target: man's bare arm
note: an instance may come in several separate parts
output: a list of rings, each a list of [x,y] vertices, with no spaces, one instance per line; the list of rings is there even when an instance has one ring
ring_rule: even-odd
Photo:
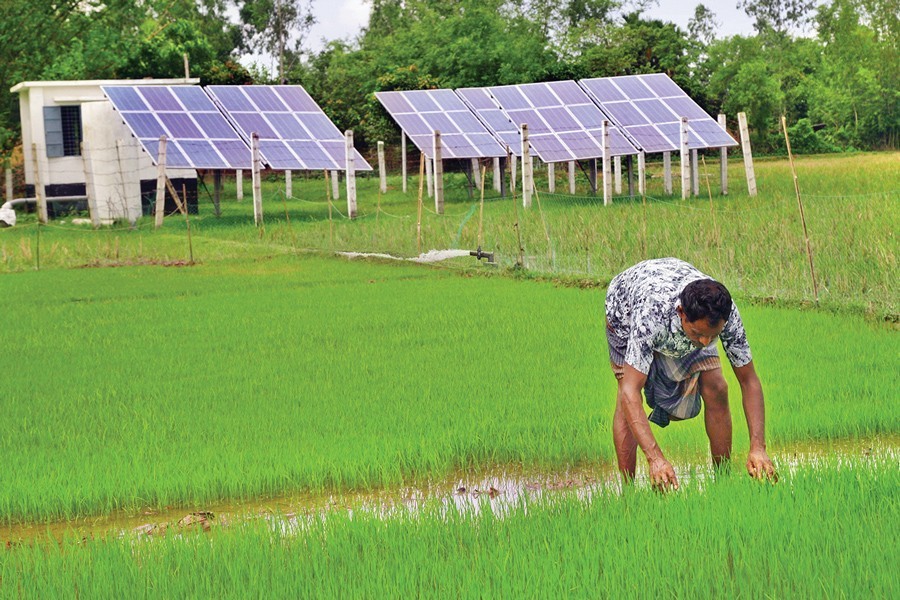
[[[733,369],[741,388],[743,408],[747,422],[750,440],[750,448],[748,456],[747,469],[751,476],[759,478],[768,477],[776,477],[775,470],[766,450],[765,437],[765,412],[762,386],[752,361],[741,367],[734,367]]]
[[[665,458],[653,435],[648,419],[643,409],[641,391],[646,381],[647,376],[626,363],[624,367],[624,376],[619,383],[621,392],[619,397],[626,422],[635,439],[647,458],[650,468],[650,478],[653,485],[664,489],[669,487],[678,488],[678,482],[674,470],[671,465]]]

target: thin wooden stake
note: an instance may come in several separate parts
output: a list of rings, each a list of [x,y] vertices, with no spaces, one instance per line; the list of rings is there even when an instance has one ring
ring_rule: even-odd
[[[804,233],[809,265],[815,300],[817,305],[819,301],[817,283],[815,275],[813,256],[802,203],[798,177],[796,173],[786,123],[786,117],[782,115],[782,123],[793,179],[800,215]]]
[[[714,207],[708,170],[705,161],[705,155],[701,157],[703,165],[703,171],[708,193],[711,216],[714,227],[714,233],[718,259],[720,265],[722,264],[721,251],[721,240]]]
[[[330,237],[330,247],[333,253],[334,247],[334,230],[332,216],[332,200],[329,194],[329,171],[325,169],[325,176],[326,198],[328,206],[328,213]],[[335,175],[337,172],[335,170]]]
[[[517,267],[524,267],[524,250],[522,244],[521,232],[520,228],[518,210],[515,187],[515,177],[514,173],[511,173],[512,191],[512,198],[514,209],[514,227],[516,231],[518,247],[517,262]],[[511,160],[515,160],[515,158],[512,154],[511,149],[507,145],[507,165],[511,165]]]
[[[100,224],[97,202],[96,189],[92,164],[90,148],[88,143],[83,141],[81,147],[83,163],[83,167],[85,175],[85,182],[89,213],[92,225],[94,229],[99,228]]]
[[[188,241],[189,249],[189,264],[193,265],[194,261],[192,245],[192,237],[191,226],[187,210],[184,210],[184,215],[186,224]],[[184,199],[185,205],[187,204],[186,186],[182,183],[182,191]]]
[[[425,172],[426,158],[424,153],[420,153],[419,180],[418,191],[417,214],[417,254],[421,254],[421,247],[422,241],[421,230],[421,226],[423,206],[423,192],[425,177]]]
[[[37,145],[36,143],[32,143],[32,150],[34,169],[35,194],[38,211],[38,219],[40,223],[48,223],[48,211],[45,192],[40,174],[40,168]]]
[[[484,194],[486,171],[486,167],[481,167],[480,192],[479,226],[477,244],[480,248],[483,244],[483,220],[484,198]]]

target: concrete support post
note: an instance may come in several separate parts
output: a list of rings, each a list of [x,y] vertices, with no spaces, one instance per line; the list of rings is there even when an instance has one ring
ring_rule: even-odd
[[[602,172],[603,194],[603,201],[605,207],[612,203],[612,185],[610,169],[612,167],[610,159],[609,126],[609,122],[604,120],[601,127],[602,145]]]
[[[752,197],[757,196],[757,189],[754,170],[748,124],[745,112],[739,112],[738,115],[744,165],[748,188],[748,194]]]
[[[352,219],[357,216],[357,195],[355,173],[355,153],[352,130],[345,131],[345,156],[346,166],[345,173],[346,181],[347,203],[348,217]]]
[[[528,125],[523,123],[521,126],[522,160],[522,197],[523,207],[530,208],[531,202],[533,183],[533,174],[532,170],[533,166],[530,153],[530,145],[528,135]]]
[[[444,197],[443,174],[442,147],[440,130],[434,130],[434,144],[433,148],[434,158],[434,188],[435,210],[438,214],[444,214]]]
[[[386,193],[387,189],[385,156],[384,143],[383,141],[377,141],[377,150],[378,162],[380,190],[382,194]]]
[[[672,183],[672,175],[671,152],[667,151],[663,153],[664,173],[664,190],[667,195],[672,195],[673,188]]]
[[[575,168],[576,166],[575,161],[568,161],[568,171],[569,193],[574,196],[576,192],[576,187]]]
[[[688,142],[688,121],[686,117],[681,117],[680,140],[680,156],[681,178],[682,199],[687,199],[690,193],[690,179],[691,177]]]
[[[728,195],[728,172],[727,149],[725,146],[720,149],[720,173],[721,191],[722,195]],[[723,129],[727,129],[727,120],[725,114],[720,113],[718,116],[718,123]]]

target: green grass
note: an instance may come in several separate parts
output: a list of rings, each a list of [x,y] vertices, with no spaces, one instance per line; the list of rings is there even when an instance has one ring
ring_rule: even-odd
[[[679,256],[724,281],[742,296],[795,305],[812,301],[814,297],[793,181],[786,159],[760,160],[756,163],[759,197],[748,198],[740,159],[730,160],[730,195],[718,196],[718,161],[712,156],[701,172],[701,197],[683,201],[663,193],[661,163],[649,163],[648,203],[619,197],[611,208],[588,196],[585,175],[579,171],[577,197],[568,196],[564,169],[557,169],[557,195],[541,193],[530,210],[517,210],[528,273],[607,280],[628,265],[653,256]],[[797,169],[815,261],[821,306],[898,320],[898,232],[900,225],[900,158],[894,153],[798,157]],[[294,178],[294,198],[284,201],[283,183],[273,176],[264,181],[265,231],[254,228],[248,184],[244,202],[234,202],[233,182],[227,182],[221,217],[215,217],[207,193],[201,192],[200,214],[192,220],[194,258],[205,263],[234,257],[249,258],[294,252],[298,249],[375,251],[411,256],[417,254],[416,182],[410,177],[408,193],[401,193],[399,177],[390,176],[388,193],[379,195],[377,177],[359,178],[359,219],[350,222],[338,213],[346,213],[345,191],[334,205],[334,222],[329,221],[324,179],[317,174]],[[180,216],[169,217],[163,230],[154,232],[151,219],[142,220],[136,229],[110,228],[97,232],[57,221],[38,231],[31,216],[23,215],[21,227],[0,231],[0,270],[15,271],[80,265],[185,260],[189,257],[185,223]],[[422,223],[423,249],[456,247],[473,249],[478,245],[479,212],[468,196],[463,175],[447,174],[445,215],[433,214],[433,201],[426,198]],[[493,198],[485,202],[482,246],[495,252],[501,265],[510,267],[518,260],[513,200]],[[709,173],[714,199],[712,209],[706,191],[705,174]],[[538,172],[537,187],[546,191],[546,179]]]
[[[496,464],[549,468],[612,460],[610,424],[615,392],[602,330],[603,288],[584,290],[498,277],[465,277],[456,272],[415,266],[283,256],[222,261],[189,268],[142,267],[25,272],[0,277],[0,292],[9,311],[0,337],[6,372],[0,384],[0,457],[0,519],[7,522],[66,519],[124,509],[185,505],[302,490],[367,489],[444,476],[455,469],[487,469]],[[775,455],[779,444],[808,439],[852,438],[897,433],[898,409],[895,401],[896,332],[850,316],[741,305],[767,398],[767,431]],[[706,446],[701,419],[673,426],[660,433],[661,446],[671,454],[702,457]],[[732,382],[737,460],[746,450],[746,435],[736,385]]]
[[[484,500],[478,512],[435,502],[414,513],[400,509],[387,516],[366,510],[299,517],[300,527],[289,531],[276,522],[260,521],[203,532],[184,532],[160,538],[90,540],[20,546],[0,552],[0,597],[243,597],[252,596],[338,598],[387,597],[645,598],[896,597],[898,549],[891,524],[900,518],[896,493],[900,480],[894,459],[859,460],[827,464],[789,474],[776,486],[761,484],[737,474],[703,486],[691,483],[678,492],[661,496],[639,488],[622,494],[600,491],[585,499],[558,493],[492,512]]]

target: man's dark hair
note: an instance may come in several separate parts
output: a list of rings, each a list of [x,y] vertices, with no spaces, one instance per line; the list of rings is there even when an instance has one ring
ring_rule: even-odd
[[[712,324],[717,324],[721,321],[727,321],[730,315],[732,307],[732,299],[730,294],[723,284],[711,279],[701,279],[689,283],[680,294],[681,306],[688,321],[693,322],[699,319],[706,318]]]

